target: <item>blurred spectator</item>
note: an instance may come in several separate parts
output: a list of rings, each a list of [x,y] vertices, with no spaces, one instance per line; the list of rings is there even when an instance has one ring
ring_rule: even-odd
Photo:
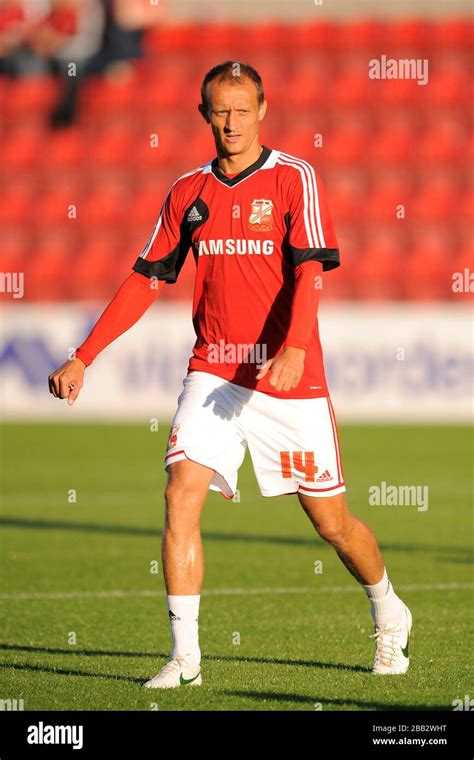
[[[156,23],[156,6],[152,6],[148,0],[3,0],[0,10],[0,72],[12,76],[35,73],[53,73],[62,79],[61,97],[51,116],[52,126],[58,127],[70,124],[75,118],[79,90],[85,77],[95,74],[105,74],[122,77],[130,71],[130,62],[141,57],[141,42],[144,29]]]
[[[49,8],[49,0],[0,0],[0,73],[13,77],[36,73],[44,73],[47,69],[47,64],[37,57],[29,46],[28,42],[31,31],[47,13]]]
[[[99,49],[103,26],[103,15],[101,0],[50,0],[49,12],[32,31],[29,37],[29,43],[34,52],[41,58],[53,60],[64,68],[73,61],[79,68]]]
[[[105,15],[102,0],[50,0],[50,11],[33,31],[30,37],[30,46],[37,55],[48,62],[49,70],[60,78],[62,83],[60,99],[51,116],[51,122],[53,126],[69,125],[75,117],[77,95],[82,79],[87,73],[88,63],[100,49],[105,25]]]
[[[51,121],[54,127],[66,126],[73,121],[76,113],[78,94],[85,77],[92,75],[107,75],[120,78],[129,74],[131,69],[130,62],[141,57],[141,41],[145,27],[156,22],[156,7],[152,7],[147,0],[55,0],[54,4],[60,6],[57,10],[61,12],[55,20],[56,30],[61,25],[61,32],[71,31],[72,21],[67,15],[67,11],[71,12],[72,6],[76,6],[79,22],[71,41],[58,49],[56,53],[56,60],[63,77],[63,95],[53,113]],[[77,64],[77,74],[72,77],[68,75],[68,66],[72,60]]]
[[[144,30],[157,22],[156,6],[151,6],[149,0],[102,0],[106,19],[101,47],[99,51],[89,63],[88,69],[90,73],[108,73],[115,68],[126,69],[119,64],[142,57],[141,44]]]

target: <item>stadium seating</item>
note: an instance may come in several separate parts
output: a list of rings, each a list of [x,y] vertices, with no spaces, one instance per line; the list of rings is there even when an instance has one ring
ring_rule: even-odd
[[[14,267],[27,273],[26,298],[33,300],[109,299],[126,275],[149,236],[170,183],[178,175],[214,156],[212,139],[195,112],[202,75],[212,64],[227,58],[249,60],[263,75],[270,108],[262,133],[264,143],[310,160],[325,180],[344,266],[327,276],[326,296],[331,299],[375,299],[452,300],[451,277],[453,266],[472,266],[470,226],[474,215],[472,181],[469,166],[474,157],[471,117],[472,85],[467,71],[474,27],[470,21],[455,18],[436,22],[417,20],[330,22],[289,25],[271,22],[244,28],[233,24],[161,27],[146,33],[143,58],[129,75],[118,79],[91,77],[80,92],[80,117],[73,127],[51,131],[47,120],[58,96],[59,83],[50,76],[32,76],[14,80],[0,78],[1,135],[0,158],[4,178],[0,190],[0,271]],[[371,80],[368,76],[368,59],[390,51],[390,57],[428,57],[432,66],[428,86],[412,80]],[[189,299],[192,293],[194,263],[190,254],[177,284],[163,289],[163,299]],[[67,215],[71,204],[77,207],[76,218]],[[454,229],[452,241],[446,241],[446,228]],[[402,218],[395,212],[401,204],[406,210]],[[322,145],[315,143],[316,135],[323,135]]]

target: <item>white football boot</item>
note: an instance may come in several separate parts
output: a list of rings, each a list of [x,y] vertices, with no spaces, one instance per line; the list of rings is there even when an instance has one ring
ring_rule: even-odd
[[[374,638],[376,643],[376,649],[372,672],[376,674],[403,674],[407,672],[409,665],[409,654],[408,650],[410,634],[412,625],[412,616],[410,611],[405,604],[404,617],[399,624],[386,624],[375,627],[375,633],[369,637]]]
[[[147,688],[175,688],[181,686],[197,686],[202,684],[202,679],[200,665],[196,665],[191,659],[189,655],[184,656],[170,657],[165,666],[153,677],[142,685]]]

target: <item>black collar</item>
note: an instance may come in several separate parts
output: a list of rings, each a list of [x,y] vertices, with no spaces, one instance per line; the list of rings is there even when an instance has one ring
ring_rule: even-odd
[[[225,175],[220,169],[218,165],[218,159],[217,157],[213,159],[211,166],[212,173],[223,183],[231,187],[252,174],[262,167],[267,160],[271,153],[271,149],[265,146],[262,146],[263,149],[259,157],[256,161],[241,172],[231,178]]]

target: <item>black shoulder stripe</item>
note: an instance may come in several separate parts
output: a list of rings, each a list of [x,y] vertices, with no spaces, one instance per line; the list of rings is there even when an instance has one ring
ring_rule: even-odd
[[[328,271],[337,267],[340,266],[340,257],[338,249],[324,248],[311,248],[301,249],[290,246],[290,252],[295,266],[304,262],[313,260],[322,262],[323,266],[323,271]]]
[[[165,257],[156,261],[152,261],[139,257],[133,266],[133,270],[150,278],[154,278],[159,280],[163,280],[168,283],[176,283],[177,277],[176,266],[180,249],[181,242]]]

